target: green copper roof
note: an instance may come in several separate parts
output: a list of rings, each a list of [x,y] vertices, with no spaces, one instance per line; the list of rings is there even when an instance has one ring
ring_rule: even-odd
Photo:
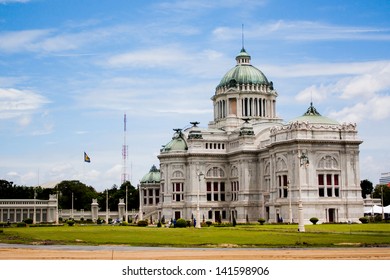
[[[176,131],[171,141],[162,148],[161,152],[180,151],[184,151],[188,150],[188,147],[186,141],[184,140],[184,136],[181,131],[182,130],[176,130]]]
[[[153,165],[149,172],[145,175],[143,177],[140,182],[143,183],[159,183],[160,181],[160,171],[155,167],[157,166]]]
[[[239,84],[264,84],[268,85],[269,83],[265,75],[258,69],[250,64],[250,56],[243,47],[240,52],[236,57],[237,65],[226,73],[219,83],[218,87],[225,86],[234,86],[238,83]]]
[[[230,84],[233,82],[240,84],[270,84],[265,76],[260,70],[255,67],[251,65],[236,65],[236,66],[227,72],[221,80],[218,86],[218,87],[231,85]]]
[[[306,113],[299,117],[295,118],[289,122],[297,122],[295,121],[303,122],[307,122],[313,124],[322,124],[339,125],[339,123],[338,122],[327,117],[321,115],[316,109],[311,102],[309,107],[306,112]]]

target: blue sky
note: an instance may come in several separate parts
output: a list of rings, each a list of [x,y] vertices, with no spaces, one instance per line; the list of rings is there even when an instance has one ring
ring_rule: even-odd
[[[364,142],[360,147],[360,161],[361,179],[368,179],[375,184],[379,182],[380,173],[390,171],[390,1],[342,1],[222,0],[208,1],[43,0],[0,0],[0,178],[12,181],[19,185],[34,185],[63,180],[78,179],[100,191],[121,183],[123,133],[123,114],[127,114],[128,171],[132,184],[136,185],[153,164],[159,165],[157,156],[162,145],[170,141],[174,128],[184,128],[192,121],[199,121],[204,128],[213,117],[211,96],[223,75],[235,65],[235,57],[241,49],[241,30],[244,23],[245,48],[252,57],[252,64],[263,71],[278,92],[277,114],[286,121],[303,114],[312,100],[319,113],[340,121],[357,123],[360,137]],[[91,163],[83,163],[84,150],[91,157]]]

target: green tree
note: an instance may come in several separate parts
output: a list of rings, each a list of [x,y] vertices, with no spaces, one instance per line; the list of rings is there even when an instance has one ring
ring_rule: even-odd
[[[78,209],[90,210],[91,208],[92,199],[98,197],[98,194],[93,187],[84,184],[77,180],[73,180],[69,181],[63,181],[56,186],[52,193],[58,193],[59,203],[59,208],[66,209],[72,209],[72,199],[73,201],[73,209]]]
[[[108,199],[109,209],[112,211],[117,211],[118,207],[119,199],[124,199],[124,202],[126,202],[126,186],[127,188],[128,201],[127,210],[130,211],[133,209],[139,209],[139,194],[138,189],[131,185],[130,181],[125,181],[118,189],[118,186],[114,184],[111,189],[105,190],[98,195],[98,202],[102,210],[106,210],[107,190],[108,192]]]
[[[374,190],[373,197],[376,198],[382,198],[382,192],[383,194],[383,206],[385,206],[390,205],[390,187],[387,185],[376,185],[375,189]]]
[[[370,183],[370,181],[366,179],[361,181],[360,185],[362,192],[362,197],[365,198],[366,198],[366,196],[371,194],[373,191],[373,185],[371,181]]]
[[[126,196],[126,186],[127,188],[128,201],[127,210],[130,211],[133,209],[138,209],[139,207],[139,190],[135,187],[128,181],[126,181],[120,186],[120,190],[123,194],[123,198],[127,197]]]

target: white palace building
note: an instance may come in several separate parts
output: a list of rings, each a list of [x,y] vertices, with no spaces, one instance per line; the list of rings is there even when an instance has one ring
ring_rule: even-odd
[[[363,200],[361,194],[359,170],[359,146],[362,142],[358,137],[356,124],[343,124],[321,115],[312,104],[303,115],[284,123],[278,116],[276,112],[276,101],[278,94],[273,85],[261,71],[252,65],[250,56],[243,48],[236,58],[236,65],[223,76],[212,97],[215,118],[208,124],[208,128],[202,128],[194,121],[191,127],[184,130],[176,129],[170,142],[163,146],[158,157],[160,165],[159,169],[154,166],[140,181],[140,219],[163,220],[183,218],[189,220],[221,222],[230,222],[234,220],[238,223],[255,222],[262,218],[271,223],[284,222],[308,224],[311,217],[318,217],[319,223],[330,222],[357,222],[364,214]]]

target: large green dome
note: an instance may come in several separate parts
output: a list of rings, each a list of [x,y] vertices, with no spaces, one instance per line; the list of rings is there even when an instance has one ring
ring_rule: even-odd
[[[218,87],[227,86],[231,87],[237,84],[263,84],[267,85],[269,84],[268,80],[264,74],[258,69],[250,64],[250,57],[243,47],[240,53],[236,56],[237,65],[226,73],[219,83]]]

